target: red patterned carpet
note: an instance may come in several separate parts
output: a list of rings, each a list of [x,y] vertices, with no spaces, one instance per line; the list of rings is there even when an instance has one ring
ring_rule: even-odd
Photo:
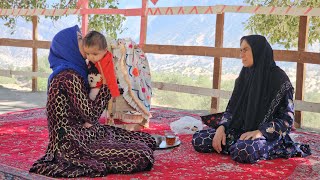
[[[179,147],[172,149],[154,151],[156,161],[153,169],[148,172],[144,172],[128,175],[123,175],[113,174],[101,179],[194,179],[320,179],[320,135],[311,133],[296,132],[292,134],[295,140],[300,142],[307,143],[311,146],[313,154],[306,158],[279,159],[267,161],[262,161],[256,164],[240,164],[235,162],[228,156],[213,154],[201,154],[194,151],[191,144],[191,135],[178,135],[183,142]],[[26,179],[46,179],[46,177],[28,173],[28,169],[31,167],[32,163],[44,154],[48,140],[48,134],[46,122],[45,108],[9,113],[0,116],[0,179],[17,179],[21,178]],[[153,117],[151,120],[150,127],[147,131],[153,134],[163,134],[163,130],[169,129],[169,123],[179,119],[184,116],[192,116],[199,119],[199,115],[185,112],[156,108],[152,110]]]

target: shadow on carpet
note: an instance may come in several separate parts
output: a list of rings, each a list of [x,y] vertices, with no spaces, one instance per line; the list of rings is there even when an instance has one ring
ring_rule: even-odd
[[[128,175],[112,174],[99,179],[165,179],[264,179],[320,179],[320,135],[311,133],[301,132],[295,132],[291,134],[295,141],[309,144],[312,149],[312,155],[306,158],[277,159],[266,161],[261,161],[255,164],[242,164],[232,161],[230,157],[225,155],[197,153],[192,147],[191,142],[192,135],[179,135],[182,142],[180,146],[172,149],[160,150],[155,150],[155,163],[153,169],[147,172],[142,172]],[[4,114],[0,116],[0,179],[12,179],[16,178],[33,179],[46,179],[48,177],[27,173],[32,164],[45,153],[48,141],[48,134],[45,109],[43,108]],[[150,128],[145,131],[154,134],[163,134],[164,130],[170,129],[169,124],[185,116],[190,116],[199,119],[199,115],[177,110],[168,110],[159,108],[155,108],[151,110],[153,116],[150,122]]]

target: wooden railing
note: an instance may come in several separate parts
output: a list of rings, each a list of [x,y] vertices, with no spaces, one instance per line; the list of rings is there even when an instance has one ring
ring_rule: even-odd
[[[141,16],[140,35],[140,45],[146,53],[201,56],[214,57],[213,80],[213,88],[205,88],[188,86],[159,82],[153,82],[153,87],[162,90],[180,92],[208,96],[212,97],[211,106],[211,112],[218,112],[219,102],[220,98],[229,99],[231,92],[220,90],[223,57],[232,58],[239,58],[239,48],[223,48],[224,20],[226,12],[288,15],[300,16],[298,44],[298,51],[280,50],[274,50],[274,54],[275,60],[280,61],[296,62],[297,64],[295,101],[296,105],[295,120],[299,128],[302,123],[302,115],[301,111],[315,112],[320,113],[320,103],[313,103],[304,101],[305,67],[305,63],[316,64],[320,64],[320,53],[306,52],[309,23],[309,15],[316,16],[320,16],[320,8],[300,8],[290,7],[286,8],[270,7],[231,6],[220,5],[216,6],[171,7],[148,8],[147,0],[142,0],[142,7],[134,9],[119,9],[115,10],[109,9],[88,9],[88,0],[81,0],[81,4],[79,4],[79,9],[64,9],[58,10],[42,9],[28,10],[24,9],[12,10],[0,10],[0,15],[23,15],[32,16],[33,20],[33,40],[27,40],[0,38],[0,46],[28,47],[33,49],[33,57],[32,72],[26,72],[6,70],[0,70],[0,76],[5,76],[10,77],[13,75],[17,75],[33,77],[32,88],[33,92],[37,90],[37,77],[48,77],[47,73],[38,72],[37,52],[37,48],[46,49],[50,48],[50,41],[37,41],[37,15],[62,16],[68,14],[73,14],[82,15],[82,30],[84,35],[87,31],[88,19],[88,14],[121,14],[127,16]],[[147,24],[147,18],[151,15],[183,15],[185,14],[216,14],[216,22],[215,43],[214,47],[198,46],[185,46],[146,44]]]
[[[184,55],[204,56],[213,57],[220,57],[237,58],[240,52],[240,48],[220,48],[200,46],[179,46],[165,45],[145,44],[144,49],[145,53],[165,54]],[[154,88],[161,90],[179,92],[200,95],[214,97],[218,98],[229,99],[231,95],[231,92],[217,89],[197,87],[160,82],[153,82],[152,84]],[[306,52],[291,51],[281,50],[274,50],[275,59],[281,61],[296,62],[307,57],[309,58],[302,62],[307,63],[320,64],[320,53]],[[36,48],[49,49],[50,45],[50,41],[40,41],[24,40],[0,38],[0,46],[6,46],[23,47]],[[0,70],[0,76],[10,77],[14,76],[37,77],[47,78],[50,73],[40,72],[28,72],[22,71],[4,70]],[[314,103],[296,100],[296,110],[302,111],[315,112],[320,113],[320,103]],[[287,58],[291,56],[291,59]]]

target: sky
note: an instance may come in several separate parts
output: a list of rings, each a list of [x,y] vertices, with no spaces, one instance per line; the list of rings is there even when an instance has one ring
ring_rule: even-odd
[[[61,18],[61,21],[55,22],[51,22],[51,19],[46,19],[42,16],[40,16],[40,25],[45,24],[45,26],[39,26],[39,40],[50,40],[53,38],[53,34],[55,34],[62,29],[66,27],[66,23],[71,25],[77,24],[81,27],[81,22],[78,21],[78,16],[71,15],[66,17],[65,16]],[[201,6],[226,5],[245,5],[242,0],[158,0],[157,4],[155,5],[149,0],[148,5],[150,7],[163,7],[186,6]],[[123,24],[125,31],[117,37],[121,38],[130,36],[135,41],[139,40],[140,30],[140,17],[136,16],[128,16]],[[174,18],[176,22],[185,20],[187,16],[148,16],[148,33],[155,26],[150,26],[156,19],[161,22],[161,20],[166,19],[170,20]],[[142,0],[118,0],[120,9],[136,8],[140,8],[142,4]],[[21,18],[18,22],[18,26],[28,27],[30,30],[32,27],[31,23],[25,23]],[[27,34],[31,39],[31,34],[24,32],[25,30],[17,28],[16,31],[18,32],[15,34]],[[205,15],[196,15],[198,20],[202,21],[206,19]],[[231,15],[227,13],[226,16],[226,24],[229,20]],[[213,16],[212,21],[215,21],[215,15],[210,15]],[[54,0],[50,0],[47,2],[54,2]],[[192,17],[192,15],[188,15],[188,17]],[[165,23],[164,26],[168,26]],[[52,26],[49,29],[48,26]],[[6,31],[10,31],[8,28]],[[1,26],[1,20],[0,23]],[[63,21],[63,23],[60,22]],[[232,31],[232,29],[229,30]],[[1,32],[0,35],[1,38]]]
[[[193,6],[203,6],[226,5],[245,5],[242,0],[158,0],[158,1],[155,6],[150,0],[147,6],[151,8],[158,7],[160,7]],[[120,34],[119,37],[125,37],[130,35],[133,40],[137,41],[139,40],[140,24],[140,17],[134,17],[130,16],[132,17],[126,17],[127,19],[124,23],[123,25],[128,29],[123,32],[125,33]],[[119,7],[120,9],[124,8],[128,9],[129,8],[140,8],[142,5],[142,0],[119,0]],[[149,24],[152,24],[154,20],[162,18],[165,19],[175,19],[175,21],[184,21],[186,18],[186,16],[148,16],[148,32],[149,31],[153,28],[155,28],[153,26],[149,26]],[[196,15],[199,19],[201,21],[205,15]],[[215,21],[215,16],[213,20]]]
[[[183,21],[192,20],[197,21],[191,24],[203,23],[201,24],[208,23],[204,28],[214,32],[215,20],[215,15],[188,15],[184,16],[148,16],[148,34],[147,43],[153,43],[155,44],[159,42],[156,36],[162,36],[164,44],[169,44],[175,40],[165,38],[176,38],[170,35],[173,33],[180,34],[176,36],[192,37],[188,34],[188,29],[193,27],[186,27],[180,28],[184,25]],[[249,14],[226,13],[225,20],[225,36],[224,47],[237,47],[239,38],[243,35],[246,35],[243,29],[242,23],[251,15]],[[56,33],[67,26],[76,24],[81,25],[78,21],[77,16],[72,16],[62,17],[60,21],[52,23],[50,19],[45,19],[41,17],[39,25],[39,40],[51,40]],[[186,6],[202,6],[225,5],[245,5],[242,0],[159,0],[155,6],[149,0],[148,7],[163,7]],[[126,29],[123,33],[118,35],[119,38],[125,38],[129,37],[138,43],[139,42],[140,28],[140,17],[135,17],[131,16],[126,18],[127,20],[122,24]],[[0,33],[0,38],[19,38],[22,36],[27,39],[31,39],[32,29],[32,24],[22,21],[18,21],[18,27],[26,27],[24,28],[17,28],[16,33],[11,36],[6,33]],[[128,8],[140,8],[143,0],[119,0],[119,9]],[[201,36],[196,42],[203,41],[199,45],[215,44],[211,34],[208,41],[204,41]],[[181,45],[189,45],[194,42],[188,39],[183,41]],[[314,46],[314,50],[319,50],[319,43],[318,47]],[[167,20],[171,24],[164,24]],[[6,28],[4,31],[9,32],[10,30]],[[0,27],[4,23],[0,21]],[[234,38],[229,38],[231,34]],[[208,35],[204,38],[208,39]],[[196,32],[191,30],[190,30],[190,32]]]
[[[226,5],[247,5],[241,0],[158,0],[157,4],[155,5],[149,0],[148,5],[150,7],[163,7],[186,6],[201,6]],[[50,19],[46,19],[40,16],[40,24],[45,24],[45,26],[39,26],[39,40],[51,40],[54,34],[66,27],[66,23],[56,22],[52,23]],[[130,36],[133,40],[138,41],[140,33],[140,17],[134,16],[130,16],[125,18],[128,19],[123,23],[123,27],[125,27],[125,31],[118,36],[121,38]],[[159,27],[149,26],[150,24],[154,24],[154,20],[165,19],[174,19],[177,21],[184,21],[186,16],[148,16],[148,28],[148,32],[153,30],[153,28],[157,28]],[[118,0],[120,9],[133,8],[140,8],[143,0]],[[70,15],[70,16],[61,18],[61,21],[68,22],[67,24],[77,24],[81,27],[81,22],[79,22],[77,16]],[[23,34],[29,36],[26,38],[31,38],[31,33],[26,31],[25,29],[17,28],[17,33],[13,35],[19,37],[19,34]],[[233,21],[234,17],[231,13],[226,13],[225,24],[234,23],[240,23]],[[21,26],[27,27],[28,29],[32,29],[32,24],[19,20],[18,23],[18,27]],[[200,22],[206,20],[205,16],[211,16],[209,15],[196,15]],[[243,17],[242,23],[251,15],[249,14],[236,14]],[[233,27],[237,26],[227,26],[231,28],[224,30],[227,31],[234,31]],[[316,50],[319,49],[319,44],[316,44],[312,50]],[[7,37],[8,33],[4,34],[0,33],[0,37],[5,36]],[[215,15],[211,15],[213,16],[212,20],[215,21]],[[10,30],[6,28],[4,31],[9,32]],[[0,25],[4,23],[0,19]],[[47,0],[50,2],[55,0]],[[48,26],[52,26],[49,29]]]
[[[77,24],[81,27],[81,21],[79,22],[77,16],[71,15],[66,17],[64,16],[57,22],[53,22],[52,23],[50,19],[46,19],[42,16],[40,16],[39,31],[39,40],[51,40],[56,33],[62,29],[66,27],[66,24],[74,25]],[[159,0],[155,6],[150,0],[147,6],[152,7],[157,7],[192,6],[204,6],[219,5],[223,4],[228,5],[237,5],[243,4],[242,0]],[[121,38],[130,36],[135,41],[139,40],[140,30],[140,17],[134,16],[128,16],[122,26],[125,27],[125,31],[117,37]],[[4,33],[0,33],[0,37],[14,38],[18,38],[23,35],[28,39],[31,39],[31,34],[32,24],[29,22],[26,23],[22,18],[18,18],[17,27],[25,27],[25,29],[21,28],[16,28],[16,33],[10,36],[10,29],[6,28]],[[143,0],[118,0],[120,9],[135,8],[140,8]],[[175,21],[182,21],[187,18],[184,16],[148,16],[148,27],[148,31],[155,27],[149,25],[152,24],[155,19],[178,19]],[[197,17],[202,21],[205,15],[198,15]],[[3,25],[3,21],[0,20],[0,26]],[[54,2],[54,0],[48,0],[48,2]]]
[[[223,0],[225,1],[217,0],[158,0],[158,1],[155,6],[150,0],[148,6],[150,7],[159,7],[178,6],[208,6],[221,4],[226,5],[245,5],[245,3],[243,3],[243,0]],[[135,8],[136,7],[141,7],[141,4],[142,0],[119,0],[120,7],[128,8],[129,7]]]

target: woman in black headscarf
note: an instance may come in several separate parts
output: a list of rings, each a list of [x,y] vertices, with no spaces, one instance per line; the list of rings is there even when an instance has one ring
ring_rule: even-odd
[[[273,56],[273,51],[265,37],[258,35],[243,36],[240,41],[240,56],[242,60],[243,66],[239,76],[236,80],[232,96],[225,111],[217,129],[209,129],[196,132],[193,137],[192,143],[196,151],[201,152],[216,152],[226,154],[231,154],[233,160],[244,163],[254,163],[262,159],[272,159],[280,157],[289,158],[295,156],[306,156],[311,154],[310,149],[308,145],[301,145],[293,142],[288,134],[291,130],[294,120],[294,111],[293,96],[294,90],[288,77],[284,71],[276,65]]]

